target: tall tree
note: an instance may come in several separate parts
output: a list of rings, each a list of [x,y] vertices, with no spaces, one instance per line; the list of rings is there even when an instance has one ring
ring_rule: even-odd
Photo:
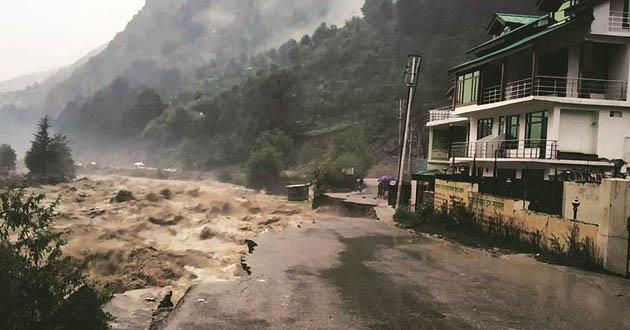
[[[53,138],[51,143],[49,160],[51,161],[49,166],[51,175],[55,177],[62,177],[71,179],[75,177],[75,168],[71,150],[68,145],[69,141],[66,135],[56,134]]]
[[[0,172],[7,172],[15,170],[17,157],[15,150],[11,146],[3,143],[0,147]]]
[[[68,145],[68,138],[64,135],[58,134],[51,138],[49,131],[51,126],[48,121],[48,117],[46,116],[39,121],[38,130],[32,143],[31,149],[27,153],[25,159],[25,163],[31,174],[41,177],[54,177],[73,178],[75,174],[74,163],[72,156],[71,150]]]
[[[49,133],[50,127],[49,121],[47,115],[40,120],[38,124],[38,130],[32,143],[31,149],[26,153],[25,162],[27,167],[31,173],[45,178],[49,173],[48,167],[49,161],[51,144],[52,140]]]

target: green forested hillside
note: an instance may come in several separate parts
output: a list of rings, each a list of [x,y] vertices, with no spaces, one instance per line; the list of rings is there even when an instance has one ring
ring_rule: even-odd
[[[150,152],[149,160],[163,166],[174,165],[197,169],[209,169],[245,162],[255,150],[252,146],[261,133],[277,129],[289,135],[295,144],[283,160],[285,166],[305,164],[313,160],[325,161],[332,154],[325,141],[351,128],[361,127],[366,140],[374,149],[397,137],[397,125],[393,107],[394,98],[403,96],[405,91],[402,81],[407,53],[421,53],[424,57],[420,90],[416,101],[415,120],[419,121],[421,112],[444,101],[444,94],[449,85],[448,68],[466,59],[465,50],[486,39],[485,30],[493,12],[532,12],[534,1],[493,0],[398,0],[367,0],[363,8],[364,17],[350,19],[341,27],[323,24],[314,32],[297,40],[290,40],[278,48],[256,54],[242,56],[238,59],[216,58],[196,68],[194,82],[173,98],[171,104],[160,116],[148,123],[137,136],[136,142]],[[69,106],[60,119],[73,136],[81,137],[78,127],[83,125],[82,120],[64,114],[73,111]],[[84,106],[81,111],[100,116],[93,99],[92,106]],[[90,134],[99,134],[109,129],[94,128]],[[96,120],[96,125],[112,126],[111,122]],[[384,150],[394,153],[396,147]],[[145,109],[155,114],[161,111]]]

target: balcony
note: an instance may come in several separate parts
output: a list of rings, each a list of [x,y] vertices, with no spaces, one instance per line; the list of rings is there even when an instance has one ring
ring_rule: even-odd
[[[445,120],[451,118],[453,115],[452,107],[450,106],[446,106],[444,107],[432,110],[431,109],[428,113],[428,122],[432,122],[436,121]]]
[[[630,12],[611,11],[609,18],[609,31],[622,32],[630,32]]]
[[[597,99],[619,101],[625,101],[627,96],[627,81],[606,80],[594,79],[575,78],[544,76],[537,76],[532,83],[532,79],[525,79],[507,83],[503,94],[501,91],[501,86],[495,86],[484,89],[483,94],[483,98],[481,104],[489,104],[507,100],[511,100],[531,96],[549,96],[570,98],[593,99]]]
[[[450,158],[506,159],[530,159],[553,160],[558,159],[558,142],[555,140],[540,140],[530,139],[528,140],[504,140],[480,142],[473,142],[453,143],[450,148],[449,152]]]

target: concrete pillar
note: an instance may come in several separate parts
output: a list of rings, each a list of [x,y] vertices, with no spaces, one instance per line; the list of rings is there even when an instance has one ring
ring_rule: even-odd
[[[410,206],[410,210],[413,212],[415,212],[417,204],[418,197],[417,194],[418,185],[418,181],[414,180],[412,180],[411,183],[411,196],[409,204]]]
[[[430,160],[432,160],[433,150],[433,135],[434,131],[433,127],[430,127],[429,130],[428,149],[427,159]]]
[[[560,133],[561,107],[557,105],[549,111],[548,123],[547,134],[547,138],[550,140],[559,140]]]
[[[629,84],[630,78],[630,65],[627,65],[627,69],[626,84],[625,89],[626,87],[626,101],[630,103],[630,82]],[[625,61],[626,63],[630,62],[630,42],[627,42],[625,46],[625,54],[624,52],[625,57]]]
[[[581,46],[574,46],[569,48],[568,61],[567,84],[567,97],[578,97],[578,78],[580,78],[580,66]]]
[[[630,218],[630,181],[618,179],[605,179],[601,186],[602,192],[601,199],[603,207],[603,215],[598,231],[598,244],[603,261],[604,268],[609,271],[621,275],[626,276],[628,271],[628,246],[629,242],[628,231],[628,221]]]

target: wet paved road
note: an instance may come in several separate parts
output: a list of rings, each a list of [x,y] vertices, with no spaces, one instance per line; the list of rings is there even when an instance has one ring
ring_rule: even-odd
[[[621,278],[578,271],[574,269],[546,265],[520,255],[494,257],[486,252],[465,248],[446,242],[417,236],[373,220],[351,219],[328,219],[297,229],[276,233],[267,233],[258,238],[259,247],[247,260],[254,274],[242,281],[199,285],[191,290],[180,308],[172,316],[164,329],[468,329],[630,329],[630,281]]]

